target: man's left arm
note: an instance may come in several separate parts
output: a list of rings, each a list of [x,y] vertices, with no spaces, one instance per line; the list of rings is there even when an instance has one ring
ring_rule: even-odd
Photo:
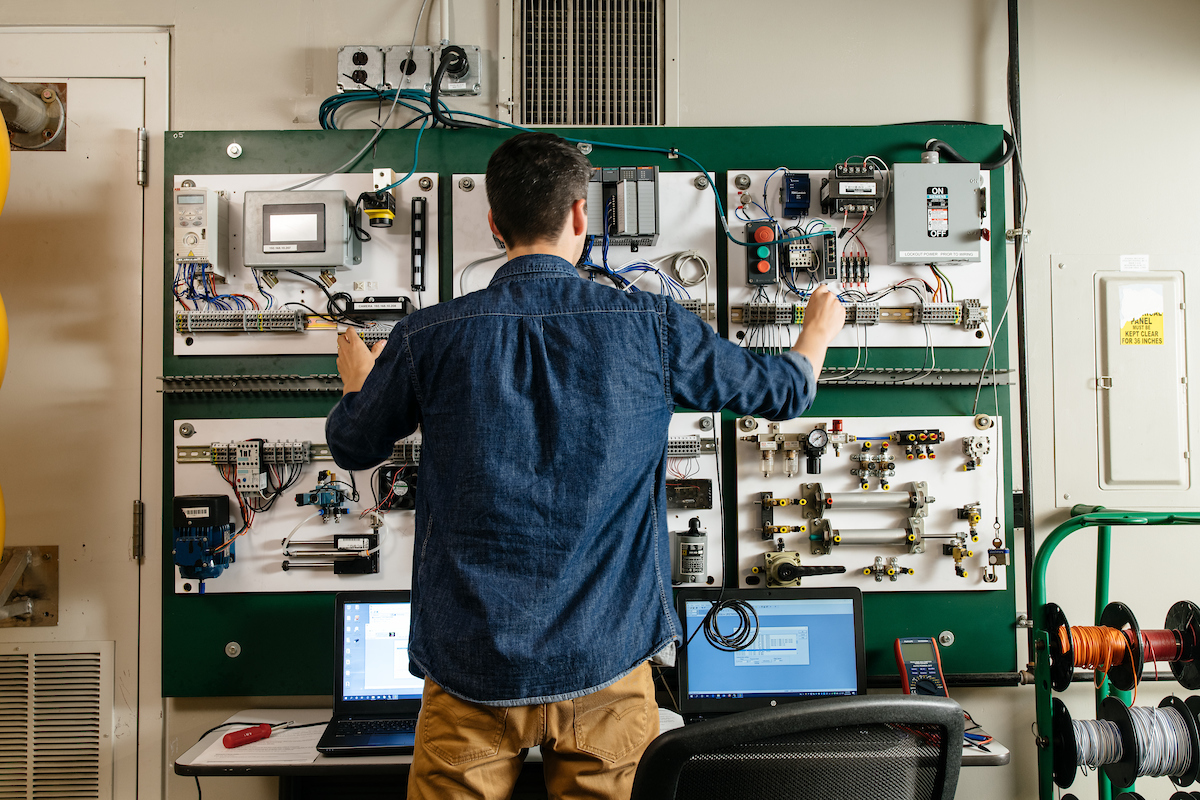
[[[326,440],[336,464],[346,469],[358,470],[372,467],[389,457],[395,442],[415,431],[419,420],[419,410],[404,349],[404,325],[398,324],[387,341],[378,343],[369,350],[354,329],[350,328],[338,337],[338,370],[343,382],[343,397],[330,413],[326,423]]]

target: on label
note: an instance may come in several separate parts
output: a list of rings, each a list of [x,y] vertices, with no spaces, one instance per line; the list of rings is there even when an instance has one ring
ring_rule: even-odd
[[[945,238],[949,237],[948,188],[944,186],[927,187],[927,236],[931,238]]]

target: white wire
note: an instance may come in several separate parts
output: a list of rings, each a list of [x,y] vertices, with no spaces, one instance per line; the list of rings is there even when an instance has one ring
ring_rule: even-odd
[[[478,259],[468,264],[461,272],[459,280],[460,296],[466,295],[468,292],[466,288],[466,279],[469,273],[478,265],[507,256],[507,251],[503,250],[496,254]]]
[[[384,131],[398,103],[400,92],[409,77],[405,70],[401,70],[403,76],[395,91],[393,101],[384,120],[379,125],[375,133],[367,143],[353,156],[341,166],[331,171],[287,188],[282,191],[292,191],[345,171],[360,159],[378,140]],[[417,35],[422,17],[429,0],[422,0],[407,57],[410,62],[412,61]]]
[[[283,539],[281,544],[284,556],[289,555],[288,551],[288,547],[292,538],[297,532],[302,527],[307,523],[316,518],[322,515],[319,511],[306,518],[296,525],[287,536]]]

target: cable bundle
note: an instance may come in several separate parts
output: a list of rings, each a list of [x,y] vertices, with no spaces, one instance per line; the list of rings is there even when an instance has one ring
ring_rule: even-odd
[[[1076,765],[1089,769],[1095,769],[1101,766],[1121,761],[1124,755],[1119,726],[1115,723],[1108,720],[1071,720],[1076,742]]]
[[[1185,773],[1192,764],[1193,754],[1187,725],[1181,712],[1175,708],[1131,707],[1129,710],[1139,754],[1137,776],[1159,777],[1168,776],[1177,777]]]

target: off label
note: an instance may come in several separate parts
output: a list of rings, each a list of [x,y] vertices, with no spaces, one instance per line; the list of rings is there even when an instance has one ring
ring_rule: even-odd
[[[948,238],[949,232],[948,188],[944,186],[927,187],[927,234],[929,238]]]

